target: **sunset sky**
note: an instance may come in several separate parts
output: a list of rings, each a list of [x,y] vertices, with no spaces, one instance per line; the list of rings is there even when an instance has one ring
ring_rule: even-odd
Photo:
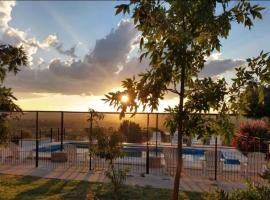
[[[147,60],[139,64],[138,57],[138,40],[140,33],[134,29],[133,23],[128,16],[114,15],[114,7],[120,3],[115,1],[102,1],[98,2],[92,1],[73,2],[69,1],[46,2],[22,1],[17,2],[7,1],[0,1],[0,43],[8,43],[14,45],[23,45],[29,57],[29,66],[25,67],[15,76],[10,74],[4,84],[13,88],[19,104],[24,110],[58,110],[87,111],[90,106],[98,111],[114,111],[101,100],[106,92],[117,90],[120,86],[123,79],[135,75],[147,68]],[[235,24],[234,23],[229,40],[222,40],[222,49],[220,53],[215,52],[209,57],[201,76],[224,76],[228,79],[232,77],[234,67],[244,64],[246,58],[258,55],[261,50],[270,51],[270,2],[255,2],[267,8],[263,12],[264,20],[256,23],[251,31]],[[161,102],[159,111],[163,111],[167,105],[174,105],[178,100],[174,97],[170,96]]]

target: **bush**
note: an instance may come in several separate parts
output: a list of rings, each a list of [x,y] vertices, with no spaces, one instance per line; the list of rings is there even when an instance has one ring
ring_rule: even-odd
[[[270,140],[270,136],[268,127],[266,123],[264,121],[260,120],[251,120],[253,121],[242,122],[238,131],[235,135],[232,140],[232,146],[233,146],[243,152],[258,152],[258,151],[266,153],[268,148],[264,141]]]
[[[121,194],[122,196],[121,190],[122,186],[123,186],[127,176],[128,169],[120,169],[116,168],[114,164],[114,160],[120,157],[123,157],[124,155],[122,141],[123,141],[121,136],[118,132],[114,132],[110,134],[102,133],[98,134],[95,139],[98,143],[95,145],[90,145],[93,147],[89,149],[91,154],[95,154],[95,155],[108,161],[108,168],[105,172],[105,176],[109,179],[112,185],[113,193],[113,198],[119,200],[117,199],[121,199]]]
[[[258,187],[257,187],[253,185],[249,185],[247,190],[235,190],[229,193],[226,192],[222,190],[216,190],[215,192],[209,193],[205,199],[206,200],[269,200],[270,198],[270,188],[262,186]]]
[[[116,169],[115,170],[114,165],[109,165],[109,167],[105,172],[105,176],[109,179],[112,184],[113,188],[114,196],[115,199],[120,199],[121,197],[121,189],[123,186],[125,181],[126,181],[128,170],[127,168],[123,169]]]
[[[140,125],[134,122],[128,120],[124,120],[121,124],[119,128],[119,132],[125,137],[126,142],[131,143],[140,143],[144,141],[145,140],[144,133],[141,129]]]
[[[11,137],[11,130],[7,119],[7,115],[5,114],[0,114],[0,145],[3,145],[9,142]]]

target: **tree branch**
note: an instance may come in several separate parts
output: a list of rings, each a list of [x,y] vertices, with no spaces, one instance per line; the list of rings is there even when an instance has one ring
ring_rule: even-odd
[[[169,91],[178,95],[180,95],[180,92],[178,90],[169,88],[166,87],[165,90]]]

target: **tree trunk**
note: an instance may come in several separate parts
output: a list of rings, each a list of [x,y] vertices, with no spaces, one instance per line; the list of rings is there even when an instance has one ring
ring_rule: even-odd
[[[183,129],[183,122],[184,118],[183,113],[184,92],[185,76],[185,67],[183,66],[181,70],[181,83],[180,87],[179,104],[179,112],[178,131],[178,136],[177,159],[177,163],[176,172],[175,176],[174,183],[173,200],[178,200],[179,194],[179,188],[181,176],[182,166],[182,147]]]

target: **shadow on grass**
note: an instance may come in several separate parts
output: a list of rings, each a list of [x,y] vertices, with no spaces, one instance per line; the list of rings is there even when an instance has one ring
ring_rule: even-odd
[[[28,176],[19,176],[17,177],[16,178],[16,183],[15,183],[17,186],[29,184],[29,183],[37,181],[41,179],[40,177]]]
[[[144,187],[134,186],[128,186],[126,185],[122,187],[121,194],[118,195],[118,199],[121,200],[139,200],[137,199],[144,200],[166,200],[171,199],[172,193],[172,191],[167,189],[155,188],[148,186]],[[96,197],[98,197],[98,199],[107,200],[112,200],[113,198],[113,194],[112,187],[108,184],[103,184],[96,193]],[[201,193],[181,191],[180,194],[180,198],[186,200],[202,200],[203,198],[203,194]]]
[[[85,181],[80,181],[70,190],[59,199],[64,200],[72,200],[76,199],[79,200],[83,200],[88,199],[90,191],[90,183]],[[92,199],[91,197],[90,199]]]
[[[195,200],[202,200],[205,194],[201,193],[195,192],[181,191],[180,194],[180,199]]]
[[[60,195],[63,189],[67,184],[67,182],[66,181],[62,181],[50,179],[49,179],[43,184],[41,184],[36,187],[30,189],[22,192],[16,195],[14,199],[15,200],[38,199],[44,198],[46,197],[50,197],[54,195]],[[31,180],[30,182],[27,184],[31,184]],[[33,180],[35,180],[34,178]]]
[[[21,200],[35,200],[44,199],[71,200],[85,200],[87,199],[112,200],[114,195],[113,196],[112,185],[109,183],[91,183],[84,181],[73,181],[53,179],[46,179],[37,177],[27,176],[14,176],[8,175],[4,176],[2,175],[3,178],[4,190],[2,195],[4,195],[6,199]],[[165,200],[170,199],[172,194],[172,190],[164,189],[159,189],[148,186],[144,187],[134,186],[130,186],[124,185],[121,190],[121,194],[118,195],[118,199],[125,200]],[[204,194],[200,193],[192,192],[181,192],[180,195],[181,199],[188,200],[199,200],[203,199]],[[9,193],[11,194],[9,199]]]

